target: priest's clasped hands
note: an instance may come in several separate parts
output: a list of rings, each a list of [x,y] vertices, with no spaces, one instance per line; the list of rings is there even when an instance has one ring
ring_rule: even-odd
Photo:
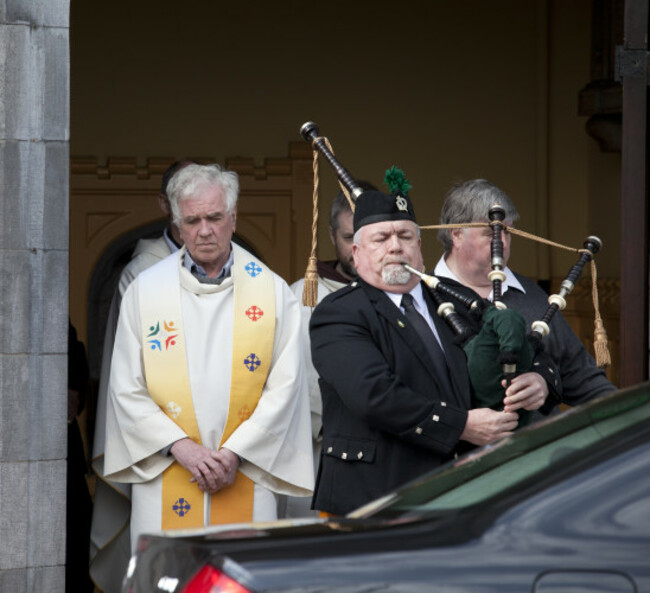
[[[192,474],[192,480],[196,482],[201,491],[212,494],[232,484],[235,478],[236,472],[240,464],[240,459],[235,453],[224,447],[217,451],[196,443],[187,437],[175,442],[170,449],[170,452],[178,462]]]

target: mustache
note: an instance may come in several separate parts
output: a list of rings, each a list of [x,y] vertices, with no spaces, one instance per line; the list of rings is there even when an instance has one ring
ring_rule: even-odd
[[[384,261],[383,264],[384,266],[389,265],[409,265],[409,261],[406,260],[402,258],[400,259]]]

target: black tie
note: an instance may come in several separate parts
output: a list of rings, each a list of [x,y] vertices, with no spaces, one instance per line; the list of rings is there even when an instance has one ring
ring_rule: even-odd
[[[401,305],[405,312],[406,317],[418,334],[426,349],[433,363],[433,367],[437,376],[439,377],[441,386],[445,392],[450,394],[452,390],[448,367],[444,353],[434,333],[423,316],[414,307],[412,295],[407,293],[402,296]]]

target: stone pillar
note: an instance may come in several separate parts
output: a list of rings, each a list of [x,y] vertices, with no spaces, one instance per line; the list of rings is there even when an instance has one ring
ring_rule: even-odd
[[[0,5],[0,590],[15,593],[62,593],[64,589],[65,540],[68,293],[69,76],[69,0],[1,0]]]

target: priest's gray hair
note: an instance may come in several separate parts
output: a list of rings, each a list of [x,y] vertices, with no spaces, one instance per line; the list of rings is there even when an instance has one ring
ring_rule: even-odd
[[[519,214],[513,202],[503,190],[483,179],[475,179],[457,184],[450,189],[445,196],[440,217],[440,224],[459,224],[473,222],[489,222],[489,209],[495,204],[501,205],[505,211],[505,221],[510,225],[519,218]],[[453,245],[450,230],[441,228],[438,232],[438,239],[442,244],[445,252],[451,251]]]
[[[167,191],[173,217],[173,222],[180,227],[181,221],[180,201],[187,198],[198,197],[205,188],[217,185],[224,191],[227,212],[232,215],[237,204],[239,189],[239,182],[237,173],[223,169],[220,165],[216,164],[207,165],[189,164],[175,173],[168,184]]]

